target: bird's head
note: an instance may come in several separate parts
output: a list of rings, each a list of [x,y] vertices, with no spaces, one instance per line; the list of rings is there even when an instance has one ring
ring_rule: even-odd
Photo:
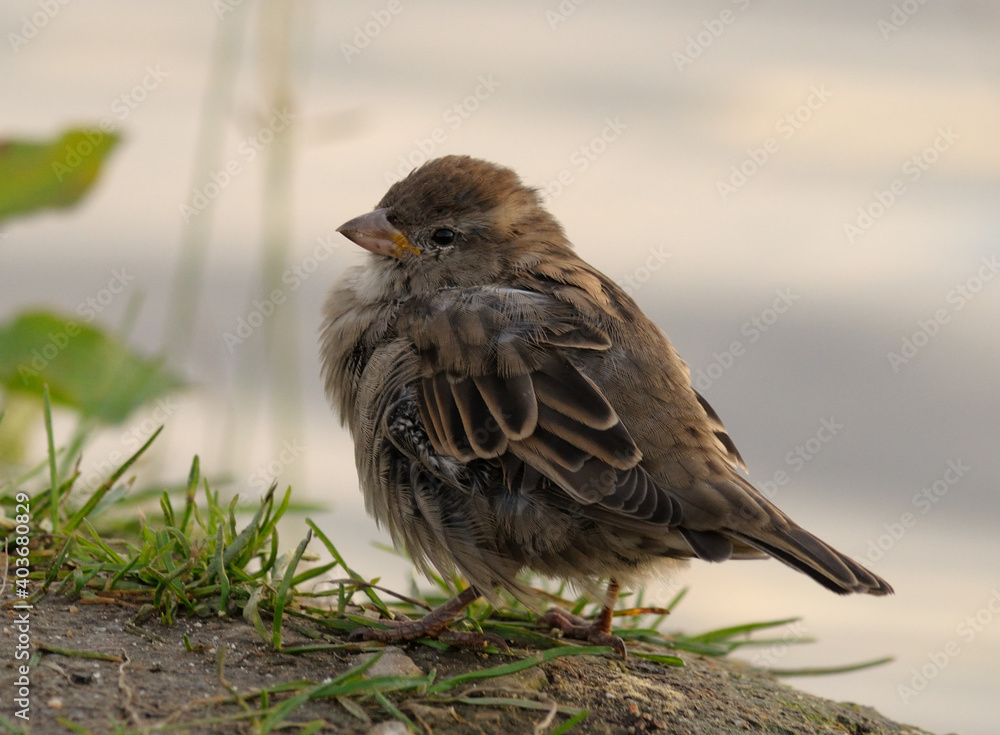
[[[542,206],[537,192],[523,184],[512,170],[489,162],[465,156],[446,156],[428,162],[391,187],[373,211],[350,220],[338,228],[339,232],[372,253],[381,270],[394,277],[404,276],[409,289],[431,290],[489,284],[518,264],[534,247],[567,247],[561,227]]]

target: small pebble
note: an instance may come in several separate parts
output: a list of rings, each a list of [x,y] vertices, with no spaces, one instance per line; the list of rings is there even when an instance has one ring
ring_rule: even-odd
[[[367,731],[367,735],[409,735],[409,732],[405,724],[397,720],[390,720],[379,723]]]
[[[423,676],[422,670],[397,646],[388,646],[384,649],[384,653],[377,662],[364,672],[364,677],[381,676]],[[376,654],[367,654],[359,657],[360,661],[367,661]]]

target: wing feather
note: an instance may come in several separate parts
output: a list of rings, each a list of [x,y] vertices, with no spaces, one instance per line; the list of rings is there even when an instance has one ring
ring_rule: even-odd
[[[494,421],[510,440],[519,440],[532,434],[535,429],[538,413],[537,401],[531,378],[528,374],[513,375],[507,378],[487,374],[471,376],[480,394],[481,398],[488,407]]]
[[[507,447],[507,435],[498,423],[492,417],[492,413],[472,378],[462,378],[451,382],[452,397],[460,413],[466,439],[476,455],[482,458],[493,458],[503,453]]]
[[[622,526],[672,526],[682,521],[681,505],[641,467],[642,453],[601,388],[586,374],[579,357],[582,350],[603,351],[612,347],[608,332],[584,320],[578,309],[547,294],[511,288],[448,289],[407,311],[412,321],[403,332],[420,336],[413,341],[421,359],[424,378],[417,383],[418,403],[428,429],[428,438],[439,452],[462,461],[500,457],[508,487],[515,493],[531,492],[544,480],[593,513]]]

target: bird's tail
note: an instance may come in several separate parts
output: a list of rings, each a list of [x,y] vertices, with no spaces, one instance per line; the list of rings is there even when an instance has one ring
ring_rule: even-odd
[[[786,524],[774,525],[765,533],[749,535],[741,533],[733,533],[734,539],[760,550],[810,577],[823,586],[839,594],[859,593],[880,596],[893,593],[893,589],[887,582],[851,558],[839,552],[815,536],[785,517]]]
[[[696,556],[707,561],[723,561],[730,558],[757,558],[768,555],[807,575],[823,586],[839,594],[859,593],[879,596],[893,593],[892,586],[857,562],[836,550],[794,522],[744,479],[735,476],[708,485],[727,501],[729,515],[722,524],[701,522],[696,514],[707,520],[703,509],[690,504],[691,497],[682,499],[682,507],[686,500],[685,514],[693,523],[678,529]],[[697,522],[704,530],[691,529]]]

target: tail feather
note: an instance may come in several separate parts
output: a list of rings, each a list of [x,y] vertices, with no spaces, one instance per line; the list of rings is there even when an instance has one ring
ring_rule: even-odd
[[[894,591],[888,583],[852,559],[834,549],[813,535],[789,520],[787,529],[775,525],[768,529],[769,534],[750,536],[740,532],[732,534],[735,538],[768,554],[789,566],[807,575],[823,586],[838,594],[860,593],[880,596],[890,594]]]

